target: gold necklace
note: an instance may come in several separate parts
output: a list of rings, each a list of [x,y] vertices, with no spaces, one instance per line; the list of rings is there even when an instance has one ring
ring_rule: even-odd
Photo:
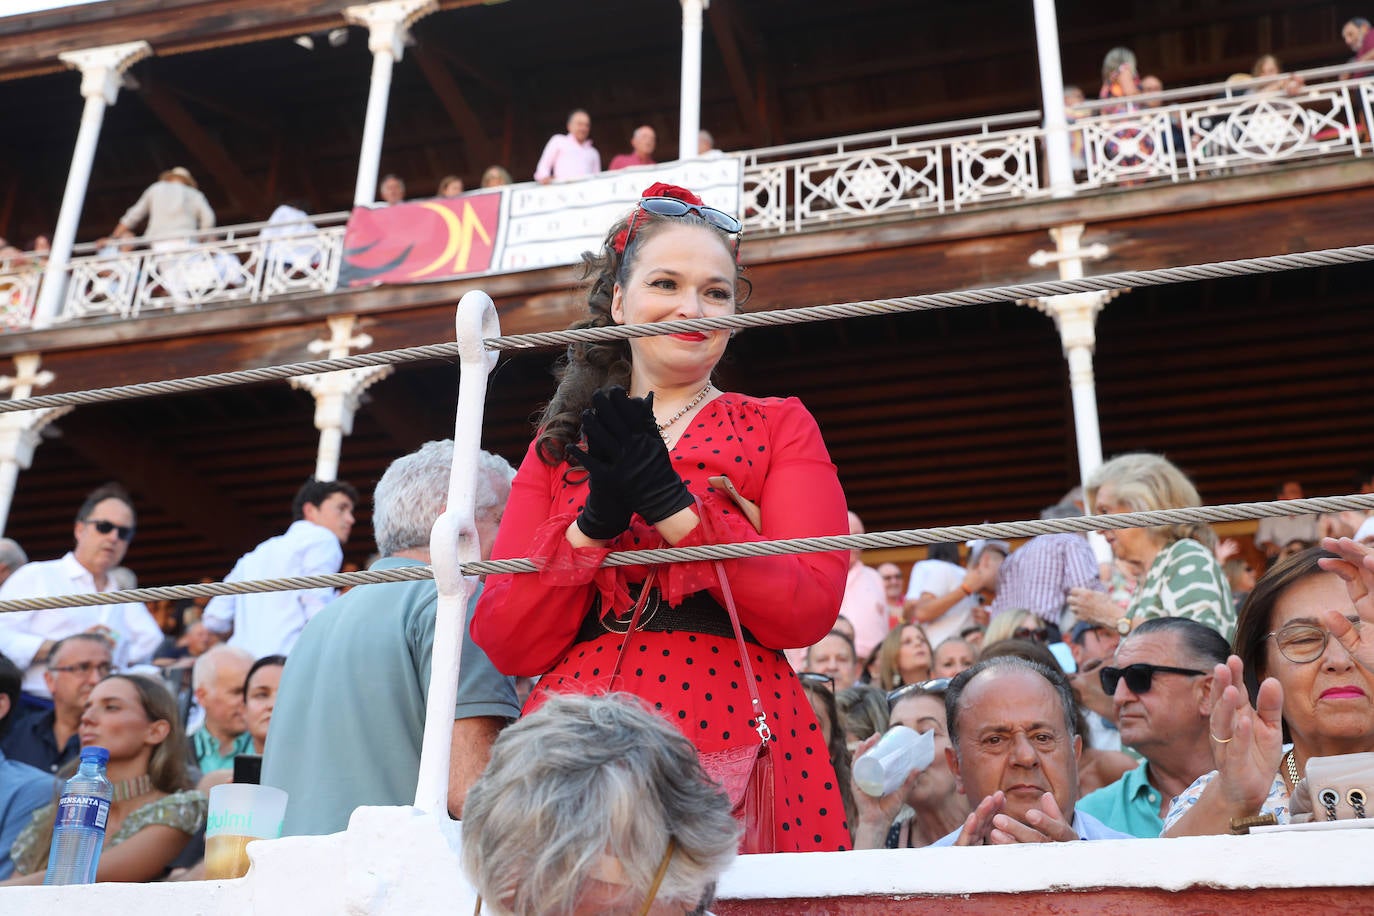
[[[656,423],[656,428],[666,444],[668,438],[666,430],[687,414],[701,402],[712,388],[713,383],[709,382],[699,391],[695,397],[691,400],[674,415],[662,423]]]

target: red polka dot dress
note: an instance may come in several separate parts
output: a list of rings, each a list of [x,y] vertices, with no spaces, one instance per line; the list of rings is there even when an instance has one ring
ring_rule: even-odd
[[[473,617],[472,636],[506,674],[543,675],[525,708],[531,712],[551,693],[632,692],[676,726],[703,752],[723,750],[756,740],[749,693],[735,637],[681,629],[632,633],[615,682],[611,676],[624,635],[607,632],[589,636],[582,627],[595,598],[622,613],[632,606],[627,584],[641,582],[649,572],[643,567],[599,568],[598,564],[608,551],[668,547],[655,529],[636,516],[630,529],[603,549],[573,548],[564,535],[586,499],[587,485],[580,474],[544,464],[531,446],[516,477],[492,558],[534,557],[539,573],[489,576]],[[833,626],[843,594],[848,560],[843,552],[723,561],[741,623],[753,641],[746,643],[758,690],[773,734],[771,752],[775,770],[775,834],[780,852],[848,849],[850,838],[836,779],[819,726],[804,692],[779,649],[813,644]],[[847,533],[845,499],[815,421],[797,399],[756,399],[728,392],[702,406],[671,451],[674,467],[699,500],[700,524],[678,547]],[[723,601],[712,563],[685,563],[659,568],[656,586],[674,608],[699,591]],[[728,476],[738,491],[761,508],[762,532],[755,530],[728,496],[707,483],[714,476]]]

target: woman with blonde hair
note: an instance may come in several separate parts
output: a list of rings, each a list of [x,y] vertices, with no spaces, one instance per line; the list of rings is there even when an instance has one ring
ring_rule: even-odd
[[[174,697],[158,680],[143,675],[119,674],[107,677],[93,688],[81,719],[79,735],[82,747],[101,746],[110,752],[107,775],[114,787],[96,881],[149,882],[160,878],[205,822],[208,802],[203,794],[191,790],[186,761],[187,745]],[[47,865],[56,811],[55,803],[38,810],[11,849],[16,876],[6,884],[42,884]],[[63,778],[74,772],[75,763],[66,766]]]
[[[1166,616],[1186,617],[1210,627],[1230,640],[1235,627],[1236,613],[1226,576],[1214,553],[1216,534],[1204,523],[1185,523],[1147,528],[1116,529],[1103,532],[1116,557],[1137,575],[1140,581],[1123,616],[1118,607],[1100,593],[1080,588],[1071,591],[1068,604],[1078,619],[1113,628],[1124,636],[1143,620]],[[1089,506],[1099,515],[1201,506],[1198,491],[1184,473],[1160,454],[1134,453],[1120,456],[1102,465],[1090,477],[1086,490]]]
[[[919,683],[930,679],[933,651],[923,629],[918,624],[908,623],[893,629],[884,640],[879,649],[879,680],[883,690],[890,691],[904,685]]]

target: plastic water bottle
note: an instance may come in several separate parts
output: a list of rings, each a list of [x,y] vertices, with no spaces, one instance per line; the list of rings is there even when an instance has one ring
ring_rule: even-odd
[[[79,770],[65,785],[59,804],[54,825],[49,861],[44,883],[48,885],[94,884],[114,788],[105,776],[109,753],[103,746],[82,748]]]
[[[932,731],[918,732],[906,726],[898,725],[891,727],[873,747],[853,763],[853,778],[860,789],[870,796],[881,797],[897,790],[912,770],[924,770],[932,764],[934,755],[934,737]]]

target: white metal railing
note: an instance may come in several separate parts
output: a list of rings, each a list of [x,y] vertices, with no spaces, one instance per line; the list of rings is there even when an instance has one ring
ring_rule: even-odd
[[[1075,191],[1082,192],[1156,182],[1190,181],[1236,173],[1238,167],[1279,167],[1304,159],[1364,156],[1372,151],[1367,125],[1374,122],[1374,69],[1347,77],[1353,64],[1300,72],[1300,85],[1289,90],[1286,80],[1274,79],[1209,84],[1122,99],[1093,100],[1071,110],[1070,132],[1076,154]],[[800,232],[893,215],[940,214],[1006,201],[1040,199],[1051,195],[1041,164],[1046,134],[1035,111],[974,121],[957,122],[744,152],[744,221],[747,230],[766,233]]]
[[[154,311],[190,311],[209,304],[259,301],[268,297],[294,293],[328,293],[337,287],[347,212],[313,217],[308,221],[235,225],[199,233],[194,237],[148,237],[77,246],[70,266],[62,313],[63,321],[102,315],[127,318]]]
[[[1286,78],[1208,84],[1121,99],[1092,100],[1070,109],[1070,132],[1075,151],[1074,193],[1256,173],[1306,161],[1364,157],[1374,152],[1368,126],[1374,123],[1374,65],[1347,65],[1300,72],[1296,83]],[[740,210],[747,233],[768,235],[811,231],[860,222],[958,212],[1001,203],[1045,199],[1051,195],[1041,162],[1046,139],[1037,110],[746,151],[737,155],[742,168]],[[61,321],[192,310],[212,304],[250,302],[287,294],[331,292],[337,288],[348,212],[315,216],[303,223],[257,223],[225,227],[189,237],[142,238],[76,246],[68,269]],[[26,259],[0,266],[0,330],[27,330],[41,281],[42,261]]]

